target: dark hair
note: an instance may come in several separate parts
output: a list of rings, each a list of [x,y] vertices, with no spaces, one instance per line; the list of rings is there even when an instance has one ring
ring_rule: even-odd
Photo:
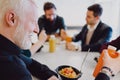
[[[46,2],[44,5],[44,11],[47,10],[51,9],[52,8],[56,9],[55,5],[54,4],[50,2]]]
[[[94,13],[94,17],[99,16],[101,16],[103,11],[103,10],[100,4],[95,4],[88,7],[89,12],[90,11],[93,11]]]

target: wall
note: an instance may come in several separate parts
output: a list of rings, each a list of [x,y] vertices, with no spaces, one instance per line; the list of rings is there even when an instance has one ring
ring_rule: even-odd
[[[66,25],[69,26],[73,26],[84,25],[85,23],[85,17],[86,11],[88,6],[92,4],[94,1],[95,0],[50,0],[48,1],[53,2],[56,6],[57,8],[57,12],[60,16],[64,17]],[[43,6],[44,2],[45,2],[49,0],[37,0],[40,2],[38,2],[40,6],[40,13],[42,16],[43,12]]]
[[[63,17],[64,17],[65,22],[67,26],[83,26],[85,23],[85,18],[88,5],[89,6],[95,3],[100,3],[103,7],[103,14],[101,18],[102,21],[109,25],[113,28],[113,35],[112,39],[116,38],[118,35],[119,37],[120,31],[119,27],[120,29],[120,0],[50,0],[48,1],[52,2],[56,5],[57,9],[58,16],[59,15]],[[43,4],[47,1],[49,0],[38,0],[38,3],[40,7],[39,6],[40,14],[41,16],[44,12],[43,11]]]

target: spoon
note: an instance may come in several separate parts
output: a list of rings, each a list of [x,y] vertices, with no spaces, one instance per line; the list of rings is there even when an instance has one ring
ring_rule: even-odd
[[[90,48],[89,48],[82,62],[80,69],[80,71],[82,71],[83,65],[90,51]],[[79,73],[78,75],[80,75]]]

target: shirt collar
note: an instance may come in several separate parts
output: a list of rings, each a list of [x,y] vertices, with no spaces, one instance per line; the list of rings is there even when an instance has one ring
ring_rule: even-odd
[[[22,51],[22,49],[21,49],[8,39],[0,34],[0,50],[5,51],[10,53],[8,54],[19,55]]]
[[[100,20],[98,20],[96,24],[95,23],[94,27],[91,28],[89,24],[87,27],[89,31],[94,31],[97,27],[100,22]]]

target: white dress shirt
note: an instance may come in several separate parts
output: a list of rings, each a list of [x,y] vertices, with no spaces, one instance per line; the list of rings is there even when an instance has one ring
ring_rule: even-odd
[[[95,25],[91,27],[90,25],[87,26],[88,30],[86,38],[86,45],[89,45],[91,39],[94,32],[98,25],[100,21],[100,19]]]

